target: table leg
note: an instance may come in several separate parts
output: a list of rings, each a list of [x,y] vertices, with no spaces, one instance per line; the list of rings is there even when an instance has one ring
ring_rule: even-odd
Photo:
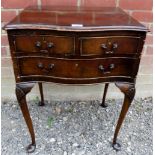
[[[44,100],[43,89],[42,82],[39,82],[38,84],[39,86],[39,88],[41,99],[40,103],[39,101],[39,106],[44,106],[45,104]]]
[[[105,108],[106,107],[108,106],[105,102],[107,92],[109,85],[109,83],[106,83],[105,85],[103,97],[101,106]]]
[[[117,144],[117,137],[120,129],[125,117],[128,110],[134,97],[135,93],[135,84],[123,83],[116,83],[116,85],[121,91],[122,92],[124,93],[124,102],[122,108],[117,124],[115,131],[113,140],[113,144],[112,144],[114,149],[118,151],[118,149],[119,151],[121,146],[118,142]]]
[[[26,97],[27,93],[29,93],[33,87],[35,83],[17,83],[16,86],[16,93],[17,99],[19,104],[24,118],[30,133],[32,142],[27,148],[27,152],[29,153],[34,152],[35,148],[36,148],[35,137],[34,131],[31,118],[29,112],[27,105]]]

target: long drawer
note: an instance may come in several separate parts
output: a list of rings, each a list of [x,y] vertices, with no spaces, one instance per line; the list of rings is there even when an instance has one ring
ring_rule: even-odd
[[[133,77],[136,75],[138,68],[136,67],[138,67],[137,63],[139,63],[139,59],[125,58],[110,58],[82,59],[66,59],[35,57],[21,57],[23,58],[18,58],[18,63],[20,67],[20,76],[47,76],[61,78],[69,78],[69,79],[73,78],[78,79],[78,78],[82,79],[83,78],[97,78],[111,76],[122,76]]]

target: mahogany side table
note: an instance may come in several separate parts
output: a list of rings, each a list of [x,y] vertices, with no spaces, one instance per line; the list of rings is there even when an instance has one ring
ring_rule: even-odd
[[[43,6],[41,9],[34,6],[25,9],[12,21],[3,28],[7,30],[10,48],[16,83],[16,96],[31,136],[32,142],[27,148],[27,152],[33,152],[36,146],[35,135],[31,119],[27,105],[26,96],[31,90],[36,83],[38,82],[41,96],[40,105],[44,105],[44,99],[42,86],[42,82],[52,82],[70,84],[83,84],[106,83],[101,106],[106,107],[105,100],[109,83],[115,83],[116,85],[124,95],[124,100],[122,108],[116,127],[112,144],[113,144],[114,149],[119,150],[120,145],[117,141],[117,136],[126,114],[135,94],[135,83],[140,61],[143,46],[147,31],[147,28],[131,17],[119,8],[115,7],[88,8],[84,7],[79,8],[73,7],[61,7]]]

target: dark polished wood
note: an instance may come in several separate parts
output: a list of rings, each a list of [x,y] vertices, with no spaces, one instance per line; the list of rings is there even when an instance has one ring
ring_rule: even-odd
[[[81,55],[94,55],[111,54],[132,54],[136,52],[134,51],[137,51],[139,40],[140,39],[139,37],[129,36],[112,36],[110,37],[94,37],[80,38],[81,42]],[[126,48],[126,46],[127,44],[129,48]]]
[[[35,137],[34,131],[31,118],[29,112],[27,105],[26,98],[27,93],[29,93],[33,87],[35,83],[17,83],[16,86],[16,94],[18,102],[22,112],[24,118],[30,133],[32,142],[27,148],[27,152],[29,153],[34,152],[36,146]]]
[[[10,24],[5,27],[7,29],[43,29],[67,31],[90,31],[121,30],[131,30],[144,31],[148,31],[145,27],[130,16],[125,13],[122,9],[115,7],[100,7],[96,8],[90,7],[83,7],[79,8],[79,7],[49,6],[42,6],[41,8],[33,7],[33,6],[27,8],[19,14],[19,16],[13,20]]]
[[[32,36],[24,35],[19,35],[15,37],[16,46],[16,50],[20,52],[35,52],[46,53],[46,52],[50,54],[68,54],[74,51],[74,37],[64,36],[40,35],[30,35]],[[25,43],[26,41],[26,45]]]
[[[106,107],[105,100],[109,83],[116,83],[116,85],[124,94],[124,103],[122,109],[116,128],[113,141],[113,145],[114,149],[119,150],[120,144],[116,142],[118,133],[135,93],[135,81],[138,70],[142,51],[147,31],[146,27],[128,15],[122,10],[119,8],[107,8],[99,7],[101,8],[82,7],[78,8],[74,7],[46,6],[40,8],[34,7],[29,7],[22,11],[20,13],[16,18],[3,27],[7,30],[10,47],[11,55],[13,62],[14,71],[16,82],[16,95],[29,130],[32,139],[32,143],[28,148],[28,152],[34,151],[35,147],[35,137],[31,120],[26,102],[26,94],[30,91],[34,84],[33,82],[39,83],[39,87],[41,98],[41,105],[44,105],[44,100],[42,82],[50,82],[70,84],[89,84],[105,82],[106,83],[101,106]]]
[[[66,59],[52,58],[46,57],[48,58],[40,57],[21,57],[23,58],[18,58],[18,63],[21,68],[20,71],[20,75],[23,76],[32,76],[30,75],[37,76],[48,76],[52,78],[60,78],[64,79],[69,78],[73,80],[83,79],[83,78],[87,79],[104,77],[113,76],[117,77],[118,76],[123,76],[121,77],[127,76],[132,77],[134,78],[137,72],[138,68],[135,69],[135,71],[134,71],[135,65],[139,59],[129,58],[105,58],[99,59],[101,58],[91,59]],[[128,70],[129,65],[131,70]]]
[[[135,95],[135,84],[123,83],[116,83],[116,86],[120,89],[123,94],[124,92],[124,102],[122,108],[117,124],[114,135],[113,142],[113,147],[117,150],[121,149],[120,148],[120,144],[118,143],[117,142],[117,136],[121,126],[123,122],[125,117],[128,110]]]
[[[109,83],[106,83],[105,85],[103,97],[101,106],[105,108],[108,106],[107,103],[105,103],[106,96],[109,85]]]
[[[39,87],[40,94],[41,98],[41,102],[40,100],[39,103],[38,102],[39,106],[44,106],[45,104],[43,91],[43,87],[42,82],[40,82],[38,83]]]

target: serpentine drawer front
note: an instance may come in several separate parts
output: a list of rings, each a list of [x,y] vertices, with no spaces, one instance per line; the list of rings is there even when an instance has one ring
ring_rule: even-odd
[[[82,60],[64,59],[41,58],[35,57],[26,57],[24,58],[20,58],[19,60],[19,64],[21,68],[21,72],[20,75],[23,76],[33,76],[37,75],[44,76],[49,76],[59,78],[89,78],[87,79],[96,78],[110,76],[125,76],[134,77],[136,73],[134,70],[135,65],[138,60],[134,59],[126,58],[116,58],[96,59],[86,59]],[[129,68],[130,65],[130,70]]]
[[[70,84],[82,84],[105,83],[105,87],[101,107],[106,107],[105,99],[109,83],[114,83],[124,94],[124,100],[122,110],[120,114],[114,135],[112,145],[115,150],[119,150],[121,145],[117,141],[117,136],[126,114],[135,94],[135,83],[140,61],[142,50],[146,35],[147,30],[144,26],[121,10],[120,8],[94,8],[58,7],[44,6],[38,10],[37,7],[30,7],[24,10],[12,21],[3,28],[7,30],[14,71],[16,82],[16,94],[17,98],[31,136],[32,143],[26,148],[29,153],[34,151],[36,146],[34,130],[29,112],[27,108],[26,96],[31,90],[36,83],[38,83],[41,97],[40,105],[44,105],[44,99],[42,82],[50,82]]]

